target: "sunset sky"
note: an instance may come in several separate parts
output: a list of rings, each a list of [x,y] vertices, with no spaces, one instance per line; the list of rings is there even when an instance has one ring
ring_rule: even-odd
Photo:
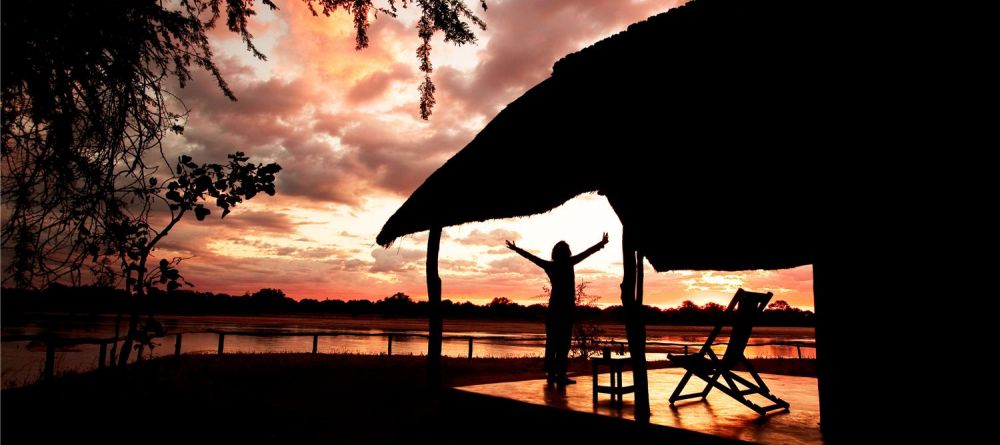
[[[276,13],[261,5],[252,29],[258,47],[270,58],[265,62],[252,59],[237,36],[221,30],[213,31],[218,64],[240,102],[228,101],[208,74],[201,73],[179,94],[190,111],[184,134],[168,140],[168,154],[189,153],[198,162],[223,162],[227,153],[244,150],[255,162],[279,162],[285,169],[279,174],[276,197],[259,196],[220,221],[216,212],[204,222],[184,221],[161,244],[160,257],[182,256],[181,273],[201,291],[240,294],[266,287],[280,288],[293,298],[379,299],[399,291],[423,300],[426,233],[403,238],[387,250],[375,245],[375,237],[384,222],[428,175],[471,140],[480,129],[508,103],[548,76],[555,60],[623,29],[629,24],[671,8],[682,0],[488,0],[489,10],[481,13],[489,29],[479,34],[479,44],[456,47],[436,39],[433,43],[437,105],[429,121],[419,119],[417,87],[422,78],[414,51],[418,45],[413,11],[402,11],[398,20],[380,15],[370,29],[371,47],[355,52],[352,19],[341,12],[332,17],[313,17],[301,1],[285,0]],[[585,194],[544,215],[445,228],[440,261],[444,298],[481,303],[502,296],[524,304],[546,301],[539,296],[547,281],[543,272],[503,247],[506,238],[547,259],[553,243],[565,239],[576,253],[600,240],[602,232],[609,232],[612,244],[577,267],[577,282],[589,282],[589,293],[602,296],[601,304],[617,304],[621,271],[621,225],[603,197]],[[795,306],[812,309],[812,270],[809,266],[779,271],[649,273],[646,282],[646,304],[672,307],[684,300],[727,302],[737,287],[770,291]]]

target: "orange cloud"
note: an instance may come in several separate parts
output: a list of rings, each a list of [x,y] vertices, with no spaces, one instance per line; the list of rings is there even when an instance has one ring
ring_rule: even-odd
[[[478,230],[474,230],[466,236],[455,241],[460,243],[470,245],[475,245],[492,246],[503,245],[506,240],[516,241],[521,239],[521,235],[515,231],[500,229],[495,229],[487,233]]]

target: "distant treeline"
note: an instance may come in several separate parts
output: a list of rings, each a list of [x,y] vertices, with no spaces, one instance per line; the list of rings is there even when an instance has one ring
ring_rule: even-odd
[[[144,312],[150,310],[157,314],[205,315],[210,314],[249,315],[297,313],[317,313],[355,315],[373,315],[389,317],[424,317],[429,313],[426,301],[415,301],[401,292],[379,300],[322,300],[310,299],[296,300],[289,298],[279,289],[262,289],[255,293],[236,296],[226,294],[180,290],[168,293],[154,289],[142,304]],[[68,287],[55,285],[41,291],[4,288],[0,300],[0,312],[6,317],[26,313],[49,312],[54,313],[93,314],[127,312],[135,301],[122,290],[87,286],[81,287]],[[442,303],[443,315],[448,318],[483,319],[544,320],[547,308],[544,304],[521,305],[499,296],[486,305],[477,305],[470,302],[458,303],[446,299]],[[651,324],[698,325],[714,325],[726,307],[712,302],[701,306],[685,300],[679,307],[665,309],[649,306],[644,307],[644,319]],[[779,299],[768,307],[759,325],[776,326],[814,326],[814,313],[792,307]],[[605,307],[577,306],[576,319],[615,322],[624,321],[624,312],[621,305]]]

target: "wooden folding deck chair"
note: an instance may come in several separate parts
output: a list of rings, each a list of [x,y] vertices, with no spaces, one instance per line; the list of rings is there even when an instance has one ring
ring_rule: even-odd
[[[711,332],[705,343],[697,353],[682,355],[667,354],[671,361],[687,370],[669,400],[672,407],[676,401],[700,397],[704,399],[712,389],[716,388],[763,416],[771,411],[780,409],[789,410],[789,403],[771,394],[769,389],[744,354],[754,323],[774,294],[770,293],[763,294],[739,289],[725,311],[722,320]],[[727,348],[721,359],[715,353],[711,347],[723,328],[728,325],[732,327]],[[693,374],[708,383],[701,392],[682,395],[682,391]],[[771,405],[761,407],[745,397],[752,394],[758,394],[771,401]],[[734,373],[732,368],[741,363],[752,377],[755,382],[750,381]],[[720,382],[720,377],[726,383]]]

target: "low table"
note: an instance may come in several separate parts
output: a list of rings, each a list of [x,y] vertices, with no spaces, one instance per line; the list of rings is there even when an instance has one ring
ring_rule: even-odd
[[[630,357],[617,356],[619,357],[597,357],[591,359],[593,374],[593,404],[597,404],[598,393],[606,393],[611,394],[612,402],[622,403],[624,394],[629,393],[635,393],[634,385],[623,386],[622,374],[624,366],[631,361]],[[603,386],[598,384],[598,374],[600,366],[606,366],[609,368],[611,381],[609,386]]]

